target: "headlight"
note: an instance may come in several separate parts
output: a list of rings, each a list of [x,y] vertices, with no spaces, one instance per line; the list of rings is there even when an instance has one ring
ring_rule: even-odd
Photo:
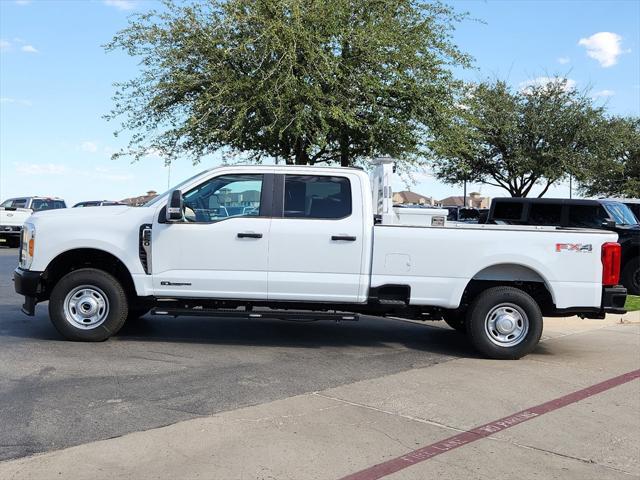
[[[25,223],[23,226],[21,234],[20,258],[19,267],[28,271],[32,263],[35,249],[35,228],[33,224]]]

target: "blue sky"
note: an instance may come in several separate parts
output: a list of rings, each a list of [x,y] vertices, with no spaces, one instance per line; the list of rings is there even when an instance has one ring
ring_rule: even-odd
[[[64,197],[69,203],[95,199],[119,199],[140,194],[151,189],[161,191],[167,189],[168,171],[161,159],[153,156],[133,165],[124,159],[110,161],[110,154],[123,145],[124,139],[112,136],[117,124],[101,119],[111,108],[112,83],[132,78],[137,72],[136,61],[119,52],[106,54],[101,46],[110,40],[114,33],[125,26],[129,14],[155,6],[154,0],[0,0],[0,199],[22,195],[54,195]],[[515,87],[558,74],[566,77],[579,89],[590,87],[597,102],[605,102],[611,113],[640,116],[640,2],[635,0],[613,1],[530,1],[458,0],[450,3],[460,11],[467,11],[485,23],[468,21],[458,27],[454,38],[462,50],[474,55],[476,69],[458,73],[467,80],[476,81],[491,78],[505,78]],[[412,190],[439,198],[461,193],[461,188],[441,185],[426,172],[417,177],[418,183]],[[170,183],[176,183],[202,169],[220,162],[214,156],[196,167],[185,161],[172,165]],[[503,191],[493,187],[473,185],[469,188],[491,196],[503,195]],[[568,196],[568,186],[561,185],[547,195]]]

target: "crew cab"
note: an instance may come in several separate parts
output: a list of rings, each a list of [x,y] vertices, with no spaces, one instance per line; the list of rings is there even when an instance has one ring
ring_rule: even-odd
[[[224,166],[201,173],[139,208],[103,207],[97,210],[72,209],[34,214],[24,226],[19,265],[14,272],[15,290],[26,297],[22,311],[33,316],[37,303],[47,300],[50,319],[61,334],[70,340],[103,341],[116,333],[127,320],[146,313],[177,316],[190,315],[259,318],[356,320],[362,314],[425,320],[444,319],[457,330],[465,330],[473,346],[490,358],[516,359],[530,352],[541,338],[543,315],[579,315],[601,319],[606,312],[623,312],[626,290],[618,285],[620,249],[615,232],[547,227],[446,224],[446,209],[393,209],[391,187],[392,163],[379,159],[372,179],[361,169],[299,166]]]
[[[65,201],[59,198],[43,197],[20,197],[6,200],[0,204],[0,245],[6,245],[14,247],[18,247],[20,240],[20,234],[23,224],[30,215],[35,211],[40,211],[63,208],[66,208]]]

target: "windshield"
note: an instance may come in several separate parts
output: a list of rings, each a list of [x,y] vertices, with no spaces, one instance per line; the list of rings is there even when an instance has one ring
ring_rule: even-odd
[[[159,195],[155,197],[143,205],[146,207],[154,205],[167,196],[172,190],[181,189],[185,185],[191,182],[198,177],[211,170],[212,169],[208,169],[197,174],[191,177]]]
[[[629,207],[621,203],[615,203],[606,203],[605,206],[606,209],[611,216],[618,225],[638,225],[638,221],[633,213],[629,208]]]

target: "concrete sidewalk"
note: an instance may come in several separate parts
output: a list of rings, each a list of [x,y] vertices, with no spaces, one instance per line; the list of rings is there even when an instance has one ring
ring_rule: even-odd
[[[0,463],[0,479],[111,479],[115,478],[160,479],[338,479],[486,423],[640,368],[640,316],[634,314],[602,321],[548,320],[540,348],[524,359],[515,362],[478,359],[462,359],[215,415],[22,459]],[[472,478],[485,479],[529,478],[622,479],[640,477],[640,381],[634,380],[412,466],[384,478],[403,479],[439,478],[444,479]]]

